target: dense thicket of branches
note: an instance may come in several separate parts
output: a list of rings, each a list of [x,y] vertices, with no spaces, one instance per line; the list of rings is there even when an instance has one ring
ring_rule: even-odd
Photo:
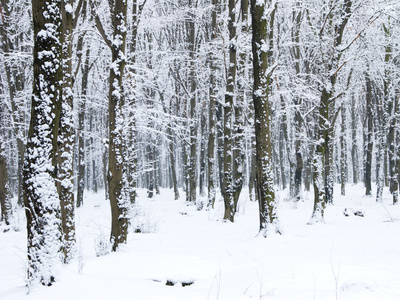
[[[84,205],[83,194],[87,189],[97,192],[103,188],[113,207],[112,238],[114,249],[126,240],[130,204],[135,202],[135,187],[147,188],[149,198],[160,191],[160,187],[175,189],[175,200],[185,193],[186,200],[201,209],[212,209],[215,199],[225,199],[225,219],[234,221],[238,199],[245,185],[249,187],[250,198],[260,201],[260,230],[267,229],[267,222],[275,222],[274,190],[289,188],[291,201],[301,201],[303,189],[314,191],[314,206],[310,223],[322,221],[326,204],[334,204],[333,185],[341,182],[341,193],[346,194],[346,184],[365,183],[366,195],[376,194],[376,201],[382,201],[383,187],[389,187],[394,203],[399,202],[400,158],[400,56],[400,4],[392,0],[351,0],[231,1],[203,0],[91,1],[61,1],[64,24],[61,41],[63,112],[58,113],[48,115],[55,122],[53,136],[46,138],[49,163],[56,169],[48,171],[49,180],[56,181],[62,211],[65,260],[71,255],[74,241],[73,220],[74,197],[71,188],[77,192],[77,206]],[[38,143],[34,138],[39,110],[34,109],[30,120],[32,84],[40,75],[32,66],[33,33],[31,4],[23,0],[0,0],[0,115],[0,193],[2,220],[8,223],[11,216],[10,196],[18,195],[22,206],[22,163],[32,158]],[[30,163],[24,168],[27,185],[34,171]],[[28,157],[25,157],[29,121],[31,125]],[[33,100],[41,95],[35,82]],[[47,83],[50,90],[56,85]]]

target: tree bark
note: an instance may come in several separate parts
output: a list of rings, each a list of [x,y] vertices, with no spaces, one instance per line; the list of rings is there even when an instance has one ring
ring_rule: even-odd
[[[197,131],[196,108],[196,90],[197,86],[196,82],[195,59],[195,39],[196,41],[195,32],[195,21],[192,15],[189,15],[187,25],[187,38],[190,61],[189,62],[189,83],[190,97],[189,120],[189,139],[188,176],[188,182],[186,194],[186,198],[187,202],[196,203],[197,187],[196,173],[197,165]],[[189,0],[189,7],[194,7],[195,5],[194,0]]]
[[[62,247],[65,263],[69,262],[72,258],[74,254],[74,250],[76,240],[75,235],[75,210],[74,187],[73,164],[73,157],[75,142],[75,133],[73,111],[73,102],[74,98],[73,93],[72,51],[73,25],[74,18],[72,9],[74,1],[62,0],[62,22],[63,36],[62,40],[63,56],[63,70],[62,99],[57,147],[57,168],[58,172],[57,189],[59,194],[61,209],[62,241]]]
[[[8,170],[6,157],[4,151],[4,147],[3,138],[4,137],[0,136],[0,207],[1,211],[0,222],[4,222],[6,225],[10,225],[11,220],[12,216],[12,204],[10,191],[9,187]],[[2,108],[0,108],[0,114],[3,119],[4,117],[2,114]]]
[[[128,231],[128,210],[129,202],[124,198],[123,179],[124,160],[123,155],[123,137],[124,115],[122,110],[124,106],[123,77],[126,62],[125,58],[126,38],[127,3],[123,0],[113,0],[110,5],[112,26],[113,31],[112,38],[109,42],[111,53],[111,65],[109,79],[109,148],[108,180],[109,194],[111,210],[111,236],[112,250],[115,252],[120,244],[126,243]]]
[[[57,175],[56,170],[56,159],[57,139],[59,130],[63,75],[62,64],[62,52],[61,1],[57,0],[50,1],[34,0],[32,5],[34,32],[34,64],[33,68],[34,74],[31,117],[24,168],[24,197],[27,226],[28,247],[27,252],[28,263],[27,270],[28,286],[39,280],[43,285],[51,285],[55,278],[54,267],[59,259],[61,231],[60,216],[60,201],[56,186]]]
[[[341,155],[340,158],[340,170],[341,192],[341,196],[345,196],[346,191],[347,175],[347,154],[346,133],[347,126],[346,119],[346,109],[344,104],[342,107],[341,115],[342,117],[341,131],[340,140]]]
[[[234,147],[233,126],[235,126],[234,121],[234,108],[235,86],[237,62],[236,51],[237,51],[236,20],[235,0],[229,0],[228,11],[229,16],[228,19],[229,41],[230,39],[229,48],[229,61],[227,77],[227,82],[225,95],[224,114],[224,143],[223,147],[224,167],[224,175],[223,180],[222,193],[224,200],[224,205],[225,209],[224,214],[224,219],[233,222],[237,207],[237,199],[233,196],[236,192],[236,188],[233,175],[234,161],[233,153]]]
[[[352,164],[353,178],[353,184],[357,184],[358,182],[359,165],[358,164],[358,156],[357,135],[357,120],[356,105],[355,98],[353,95],[352,100],[352,102],[351,113],[353,117],[352,119],[351,126],[351,138],[352,142],[351,155]]]
[[[208,165],[208,179],[207,177],[208,185],[207,208],[214,207],[215,199],[216,195],[217,179],[217,175],[215,153],[215,146],[217,134],[216,115],[216,104],[217,100],[216,89],[216,74],[217,68],[213,51],[214,49],[212,48],[209,54],[210,68],[210,79],[208,115],[209,129],[209,133],[207,149]],[[217,4],[218,4],[217,0],[212,0],[211,23],[211,39],[210,43],[213,45],[217,37]]]
[[[324,221],[324,214],[326,203],[326,171],[325,162],[326,156],[325,152],[329,142],[329,128],[330,124],[326,124],[326,120],[329,120],[329,102],[331,95],[324,89],[322,92],[319,108],[317,130],[316,128],[317,134],[316,139],[317,143],[316,145],[313,163],[313,176],[314,198],[314,204],[312,216],[310,222],[311,223]]]
[[[256,191],[259,202],[259,209],[260,233],[265,237],[271,233],[280,233],[276,211],[274,183],[272,165],[272,145],[270,127],[271,118],[270,114],[269,99],[271,95],[272,83],[271,74],[273,70],[272,68],[274,16],[276,7],[269,7],[270,13],[266,18],[265,11],[268,5],[272,5],[272,1],[267,1],[264,3],[255,0],[251,0],[252,30],[253,72],[254,76],[253,97],[255,117],[256,157]],[[271,69],[268,74],[269,67]]]
[[[365,179],[366,195],[370,197],[372,190],[371,182],[372,178],[372,161],[373,139],[373,124],[372,101],[372,88],[370,78],[366,74],[366,123],[367,123],[365,135],[366,139],[365,141],[366,143],[365,156],[366,154],[365,167]]]

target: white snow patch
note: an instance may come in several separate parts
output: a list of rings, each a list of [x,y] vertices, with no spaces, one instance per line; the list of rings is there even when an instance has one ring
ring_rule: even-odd
[[[0,299],[38,299],[42,300],[65,299],[161,299],[165,300],[194,299],[297,299],[343,299],[380,299],[391,300],[400,299],[400,251],[400,222],[392,221],[400,219],[400,206],[391,205],[391,195],[385,190],[382,204],[375,203],[375,199],[363,197],[365,191],[361,185],[353,186],[347,185],[347,197],[340,196],[340,186],[335,186],[334,206],[327,206],[324,224],[306,225],[312,213],[313,193],[303,191],[303,202],[280,201],[278,209],[281,224],[285,229],[283,236],[274,235],[265,239],[258,235],[258,204],[249,200],[247,188],[243,190],[235,223],[222,223],[223,207],[222,199],[217,199],[214,210],[197,212],[197,206],[187,206],[183,192],[179,201],[174,200],[173,191],[164,190],[153,199],[146,199],[146,190],[138,190],[139,222],[157,222],[156,229],[147,234],[130,232],[127,243],[118,252],[96,257],[96,240],[109,240],[110,224],[110,204],[104,200],[104,192],[97,194],[86,194],[83,207],[76,210],[76,230],[79,253],[71,264],[63,267],[60,276],[52,287],[38,287],[26,295],[25,280],[26,233],[11,231],[4,233],[0,225]],[[344,217],[343,210],[350,207],[365,211],[365,217]],[[24,228],[24,210],[17,210],[14,217],[20,228]],[[278,191],[279,199],[287,199],[287,191]],[[182,287],[182,282],[194,282],[188,286]],[[166,285],[167,281],[175,282],[174,286]]]

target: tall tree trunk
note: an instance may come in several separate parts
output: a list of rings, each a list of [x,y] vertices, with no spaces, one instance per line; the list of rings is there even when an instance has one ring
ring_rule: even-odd
[[[358,164],[358,157],[357,136],[357,118],[356,105],[355,98],[353,95],[352,100],[351,115],[353,116],[351,124],[351,133],[352,131],[351,138],[352,143],[351,154],[352,165],[353,177],[353,184],[357,184],[358,182],[359,165]]]
[[[346,133],[347,126],[346,121],[346,108],[344,104],[343,103],[341,112],[342,120],[341,128],[340,143],[341,152],[340,161],[340,170],[341,192],[341,196],[345,196],[346,185],[347,181],[347,154]]]
[[[112,32],[112,39],[108,38],[101,23],[98,15],[96,15],[96,26],[111,51],[111,65],[109,77],[109,112],[108,116],[109,130],[108,165],[108,172],[107,176],[108,184],[108,192],[111,209],[111,234],[110,238],[112,245],[112,250],[116,251],[119,245],[127,242],[128,226],[128,215],[129,204],[127,200],[124,196],[123,178],[124,162],[124,143],[123,139],[124,115],[123,110],[125,99],[123,89],[123,76],[126,63],[125,53],[126,47],[126,42],[127,2],[123,0],[110,0]]]
[[[86,110],[86,99],[88,83],[90,68],[89,64],[90,60],[90,47],[87,47],[85,54],[85,63],[83,64],[82,71],[81,95],[81,99],[79,99],[78,125],[78,171],[77,180],[78,184],[77,195],[77,207],[83,206],[83,198],[85,187],[85,172],[86,168],[85,155],[85,144],[84,125]]]
[[[375,119],[375,131],[377,138],[377,143],[376,162],[376,183],[377,189],[376,198],[376,202],[381,203],[383,199],[384,177],[384,167],[385,161],[384,161],[386,149],[385,144],[384,112],[383,107],[383,100],[380,96],[376,103],[376,107],[377,115]]]
[[[63,69],[62,100],[60,117],[59,134],[58,132],[57,165],[58,174],[57,189],[59,194],[61,209],[62,241],[63,245],[62,247],[65,263],[69,262],[72,258],[74,254],[74,250],[76,240],[75,235],[75,212],[74,189],[73,162],[73,157],[75,142],[75,133],[73,111],[73,83],[72,60],[72,50],[73,24],[74,18],[72,9],[73,5],[73,0],[62,0],[63,56]]]
[[[365,178],[366,196],[370,196],[372,191],[371,180],[372,180],[371,176],[372,170],[372,161],[373,139],[373,126],[372,103],[372,88],[370,79],[368,75],[366,75],[366,121],[367,123],[365,135],[366,139],[366,147],[365,152],[366,150],[365,169]]]
[[[154,156],[153,165],[153,171],[154,185],[156,192],[157,195],[161,194],[160,193],[160,160],[158,150],[158,145],[155,145],[153,148],[153,158]]]
[[[224,114],[224,144],[223,148],[224,166],[224,173],[222,191],[225,206],[224,219],[233,222],[237,207],[237,199],[234,198],[235,190],[236,189],[233,176],[233,161],[234,139],[233,135],[234,117],[234,108],[235,86],[237,62],[236,53],[237,46],[236,43],[237,39],[236,32],[236,19],[235,0],[229,0],[228,11],[229,15],[228,22],[229,38],[230,42],[229,47],[229,61],[227,77],[227,82],[225,95]]]
[[[207,149],[208,163],[208,196],[207,207],[211,206],[214,207],[215,199],[216,195],[217,179],[217,175],[215,153],[215,146],[217,134],[216,115],[216,104],[217,100],[216,81],[216,76],[217,68],[213,51],[215,49],[211,48],[209,55],[210,67],[210,72],[209,105],[208,119],[209,125],[209,133]],[[213,45],[217,37],[217,8],[218,0],[212,0],[211,23],[211,39],[210,44]]]
[[[208,133],[206,123],[206,112],[204,109],[201,113],[201,135],[200,156],[200,163],[199,184],[199,191],[201,196],[205,196],[205,189],[206,167],[206,151],[207,137]],[[199,208],[202,207],[202,203]]]
[[[4,134],[3,130],[0,130],[0,209],[1,211],[0,222],[4,222],[6,225],[10,225],[11,220],[12,216],[12,204],[10,191],[9,186],[8,170],[7,161],[5,154],[4,143]],[[3,107],[3,103],[0,103],[0,126],[2,127],[6,124],[3,124],[5,119]]]
[[[174,199],[177,200],[180,198],[178,187],[178,184],[176,171],[175,152],[174,142],[171,134],[171,141],[169,142],[169,146],[171,170],[172,179],[174,192]],[[169,125],[169,131],[171,131],[171,127]]]
[[[334,140],[334,133],[333,128],[329,128],[329,135],[328,144],[325,151],[325,186],[326,202],[330,204],[333,204],[333,199],[334,177],[333,162]]]
[[[188,202],[196,203],[196,194],[197,182],[196,178],[197,160],[197,136],[196,103],[196,82],[195,59],[195,21],[191,15],[188,24],[188,38],[189,54],[190,58],[189,65],[190,99],[189,120],[190,124],[189,127],[190,131],[189,144],[189,153],[188,180],[188,187],[186,198]],[[190,0],[189,5],[190,7],[194,7],[194,1]]]
[[[27,238],[28,242],[27,257],[28,261],[27,272],[28,285],[38,281],[45,285],[51,285],[55,277],[54,271],[59,258],[61,230],[60,217],[60,201],[56,186],[57,175],[55,171],[57,142],[60,120],[63,75],[62,64],[62,52],[61,1],[55,0],[51,1],[33,0],[32,5],[34,32],[34,75],[31,117],[24,168],[24,197],[27,226]]]
[[[304,179],[304,187],[306,191],[310,191],[311,187],[312,180],[312,176],[313,162],[311,158],[313,156],[315,149],[315,147],[316,146],[312,145],[308,147],[309,151],[308,156],[306,160],[304,174],[305,174]]]
[[[398,121],[393,121],[396,122],[394,127],[395,133],[394,143],[396,146],[395,145],[394,161],[393,182],[393,204],[395,205],[399,203],[399,197],[400,165],[400,149],[399,145],[400,143],[400,131],[398,127]],[[400,110],[399,97],[397,96],[395,100],[394,107],[394,113],[393,118],[398,120],[400,114]]]
[[[261,2],[256,0],[251,0],[252,30],[253,72],[254,76],[253,97],[255,117],[256,157],[256,191],[259,202],[260,232],[265,238],[269,233],[280,232],[276,211],[276,205],[272,164],[272,145],[270,127],[271,118],[270,114],[269,99],[271,95],[272,83],[271,73],[267,74],[267,69],[271,67],[273,63],[272,58],[274,41],[273,40],[274,19],[276,6],[274,7],[267,7],[267,5],[272,6],[272,1]],[[267,8],[271,12],[266,17],[265,12]]]
[[[173,132],[172,128],[174,127],[174,122],[171,116],[171,118],[168,125],[166,130],[167,132],[168,138],[171,140],[168,142],[169,156],[172,181],[174,192],[174,200],[178,200],[180,196],[179,197],[178,183],[176,169],[175,150],[175,146]],[[160,92],[160,97],[161,103],[164,103],[164,113],[168,114],[167,113],[167,109],[165,107],[165,103],[164,96],[162,92]],[[169,111],[171,111],[172,113],[173,104],[171,100],[170,102]]]
[[[135,67],[136,59],[137,38],[138,28],[143,7],[146,1],[139,5],[136,0],[132,2],[132,21],[130,45],[129,51],[131,68],[130,66],[128,73],[129,85],[133,91],[130,95],[127,105],[127,111],[128,109],[127,117],[128,121],[127,126],[127,136],[125,154],[127,158],[125,168],[127,180],[126,184],[127,192],[127,196],[131,204],[135,203],[137,195],[136,191],[137,185],[137,152],[136,137],[137,133],[136,126],[136,117],[134,112],[136,109],[136,99],[135,97],[136,81],[135,75],[136,71]]]
[[[319,106],[318,123],[316,142],[317,140],[314,162],[314,207],[310,223],[317,222],[323,222],[325,205],[320,202],[323,201],[329,203],[333,203],[333,142],[334,126],[340,109],[334,113],[335,103],[334,93],[339,71],[341,67],[339,65],[341,57],[343,53],[340,49],[342,42],[345,28],[351,15],[352,0],[345,0],[335,15],[341,20],[334,26],[334,30],[330,31],[326,28],[322,26],[319,36],[321,44],[323,46],[326,40],[331,40],[334,51],[329,58],[322,57],[327,68],[328,80],[322,86]],[[329,23],[333,22],[334,13],[330,13],[325,20]]]
[[[329,124],[326,124],[326,120],[329,120],[329,101],[331,97],[330,93],[323,89],[319,106],[317,134],[316,141],[318,141],[316,145],[313,163],[313,176],[314,198],[314,204],[312,216],[310,222],[311,223],[324,221],[324,214],[326,202],[326,193],[325,186],[326,188],[325,175],[326,171],[325,164],[326,154],[325,154],[329,141]]]
[[[147,159],[148,163],[147,180],[147,197],[149,198],[153,198],[154,192],[154,184],[155,178],[154,173],[155,175],[154,168],[154,159],[155,161],[153,147],[152,145],[148,145],[147,148]]]
[[[303,159],[301,149],[302,141],[301,136],[302,120],[303,120],[300,112],[300,108],[302,101],[299,97],[295,97],[293,101],[295,106],[294,119],[294,126],[295,134],[294,132],[295,161],[294,184],[293,193],[293,197],[295,201],[299,201],[301,197],[301,190],[303,171]],[[292,40],[294,44],[293,49],[293,56],[295,60],[295,68],[297,76],[301,73],[301,63],[300,40],[300,31],[302,20],[302,16],[303,12],[301,7],[299,12],[293,11],[293,20],[295,24],[292,31]],[[296,6],[301,6],[298,2]]]
[[[1,143],[0,146],[0,201],[1,215],[0,222],[4,222],[6,225],[10,225],[11,217],[12,219],[12,205],[8,179],[8,172],[6,158],[3,151]]]

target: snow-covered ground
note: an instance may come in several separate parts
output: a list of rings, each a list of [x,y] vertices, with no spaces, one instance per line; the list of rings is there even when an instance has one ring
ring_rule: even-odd
[[[325,224],[307,225],[312,211],[313,200],[311,194],[305,193],[303,202],[294,204],[285,200],[285,192],[279,192],[279,216],[284,235],[265,238],[258,236],[258,203],[250,202],[246,190],[242,194],[235,223],[222,223],[223,203],[218,201],[214,210],[197,212],[196,206],[188,206],[181,195],[182,200],[174,201],[172,191],[164,190],[153,199],[147,199],[144,190],[139,191],[138,206],[135,210],[133,222],[143,233],[130,233],[128,243],[117,252],[97,257],[96,253],[106,249],[99,247],[102,241],[108,241],[110,224],[110,208],[102,193],[86,195],[83,208],[77,209],[76,216],[78,250],[75,261],[61,269],[56,283],[51,287],[40,286],[30,290],[29,295],[25,286],[26,238],[24,214],[22,210],[16,213],[16,227],[21,230],[4,232],[0,226],[0,299],[78,300],[125,299],[179,300],[200,299],[288,299],[292,300],[308,299],[376,299],[391,300],[400,299],[400,206],[391,205],[391,195],[385,190],[383,204],[377,204],[374,197],[364,197],[364,187],[348,185],[346,197],[340,196],[339,188],[335,190],[335,205],[327,207]],[[345,209],[364,212],[364,217],[342,214]]]

